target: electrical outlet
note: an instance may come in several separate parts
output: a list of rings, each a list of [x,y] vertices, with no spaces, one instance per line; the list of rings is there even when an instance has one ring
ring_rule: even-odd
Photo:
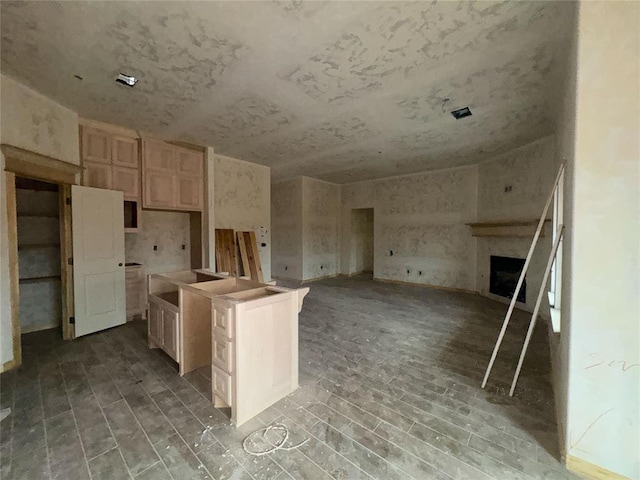
[[[395,255],[394,254],[393,250],[388,251],[390,252],[389,255],[391,256]]]
[[[182,244],[181,247],[182,250],[185,250],[186,249],[186,245],[184,244]]]
[[[153,246],[153,251],[157,251],[158,250],[158,246],[156,245]]]

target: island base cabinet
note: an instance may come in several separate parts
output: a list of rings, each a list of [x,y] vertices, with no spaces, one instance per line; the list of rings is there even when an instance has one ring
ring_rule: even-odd
[[[238,427],[298,388],[298,315],[302,300],[308,289],[293,290],[274,287],[264,287],[213,298],[212,359],[212,392],[215,406],[231,406],[231,419]]]
[[[149,346],[160,348],[174,360],[178,362],[178,348],[179,344],[178,333],[178,312],[177,307],[158,300],[150,296],[149,299],[148,332]]]

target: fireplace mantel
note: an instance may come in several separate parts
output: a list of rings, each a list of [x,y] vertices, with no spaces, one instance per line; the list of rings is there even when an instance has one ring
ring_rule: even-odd
[[[471,227],[471,235],[475,237],[510,237],[531,238],[534,236],[539,220],[519,220],[517,221],[506,221],[467,223],[466,225]],[[552,221],[548,219],[544,222],[540,236],[545,237],[545,226]]]

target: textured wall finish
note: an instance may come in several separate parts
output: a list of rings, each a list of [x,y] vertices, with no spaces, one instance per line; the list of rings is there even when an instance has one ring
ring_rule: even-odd
[[[478,222],[525,220],[539,220],[559,166],[555,150],[554,137],[549,136],[504,154],[492,160],[478,165]],[[482,294],[505,303],[510,301],[502,297],[489,293],[490,256],[494,255],[521,258],[525,259],[532,242],[530,238],[498,238],[478,237],[477,245],[476,289]],[[527,275],[527,292],[526,305],[519,305],[530,311],[533,309],[551,247],[551,223],[546,227],[546,237],[540,239],[531,261]],[[548,299],[544,293],[541,312],[548,317]]]
[[[303,264],[303,280],[307,280],[317,278],[336,275],[339,271],[339,260],[340,196],[340,186],[302,176],[302,186]]]
[[[142,227],[138,233],[125,234],[125,257],[127,262],[132,262],[144,264],[146,274],[190,270],[190,243],[189,233],[190,220],[189,213],[142,210]],[[154,244],[158,247],[157,251],[153,250]],[[181,250],[184,243],[185,249]]]
[[[215,202],[215,228],[229,228],[238,231],[255,231],[257,239],[264,278],[267,280],[271,278],[271,200],[270,171],[267,167],[215,154],[214,165],[215,186],[214,190]],[[267,243],[264,247],[260,243]]]
[[[349,274],[363,272],[373,272],[374,266],[374,210],[372,209],[353,209],[351,221],[351,242],[349,260]]]
[[[376,278],[475,290],[475,241],[464,224],[475,220],[477,171],[476,167],[461,168],[392,178],[343,186],[342,198],[342,273],[348,273],[351,236],[351,209],[356,208],[374,208],[375,253],[374,258],[374,277]]]
[[[0,92],[2,105],[1,114],[1,143],[8,144],[58,159],[70,163],[79,164],[78,118],[76,113],[23,86],[4,74],[0,78]]]
[[[302,250],[302,176],[292,180],[276,183],[271,186],[271,222],[273,247],[272,248],[272,273],[274,277],[283,278],[302,279],[302,267],[303,263]]]
[[[556,62],[567,35],[560,13],[564,2],[213,2],[155,2],[152,9],[147,2],[5,2],[1,2],[2,71],[87,117],[146,131],[157,135],[215,147],[220,154],[257,162],[272,167],[272,178],[280,180],[305,175],[337,183],[343,183],[477,163],[552,132],[552,106],[556,103],[555,78],[563,67]],[[134,89],[118,85],[113,81],[120,69],[141,79]],[[475,115],[456,122],[448,111],[468,104]],[[451,98],[443,113],[443,98]]]
[[[578,14],[577,67],[575,115],[575,150],[569,158],[571,166],[570,185],[573,198],[569,206],[572,236],[566,248],[572,260],[563,276],[570,294],[563,298],[563,305],[568,299],[569,309],[563,309],[563,336],[568,335],[568,348],[564,353],[568,359],[567,454],[632,479],[640,479],[640,401],[640,352],[638,340],[640,336],[640,138],[640,5],[636,2],[581,2]]]

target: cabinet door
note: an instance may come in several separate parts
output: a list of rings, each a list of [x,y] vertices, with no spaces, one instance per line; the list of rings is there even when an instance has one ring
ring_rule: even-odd
[[[124,199],[139,199],[139,170],[131,168],[112,166],[112,189],[124,192]]]
[[[144,207],[151,208],[174,208],[176,203],[176,178],[173,173],[169,174],[148,170],[144,172],[145,177],[144,188]]]
[[[163,334],[164,344],[163,348],[166,353],[175,360],[177,361],[178,357],[178,313],[163,307]]]
[[[183,148],[176,148],[177,170],[178,176],[188,176],[203,179],[204,165],[204,156],[202,152],[192,150]]]
[[[108,164],[111,164],[111,135],[107,132],[97,129],[89,127],[82,127],[82,156],[83,160]]]
[[[203,206],[203,183],[202,179],[181,177],[177,177],[177,201],[176,206],[179,208],[189,210],[202,210]]]
[[[144,166],[143,164],[144,173],[151,169],[159,172],[175,174],[176,170],[176,148],[172,145],[159,141],[151,140],[143,140],[143,144]]]
[[[101,163],[89,162],[84,162],[83,181],[84,186],[107,189],[112,189],[112,167],[109,165]]]
[[[112,142],[112,163],[115,165],[138,169],[139,167],[138,144],[138,139],[121,136],[114,136]]]
[[[143,285],[141,277],[141,267],[125,267],[125,274],[126,296],[126,304],[127,316],[135,315],[136,314],[143,309],[143,297],[141,294],[141,290],[143,289]]]
[[[163,337],[164,330],[163,325],[163,309],[155,302],[151,301],[149,304],[148,333],[150,339],[159,347],[163,347],[164,344]]]

